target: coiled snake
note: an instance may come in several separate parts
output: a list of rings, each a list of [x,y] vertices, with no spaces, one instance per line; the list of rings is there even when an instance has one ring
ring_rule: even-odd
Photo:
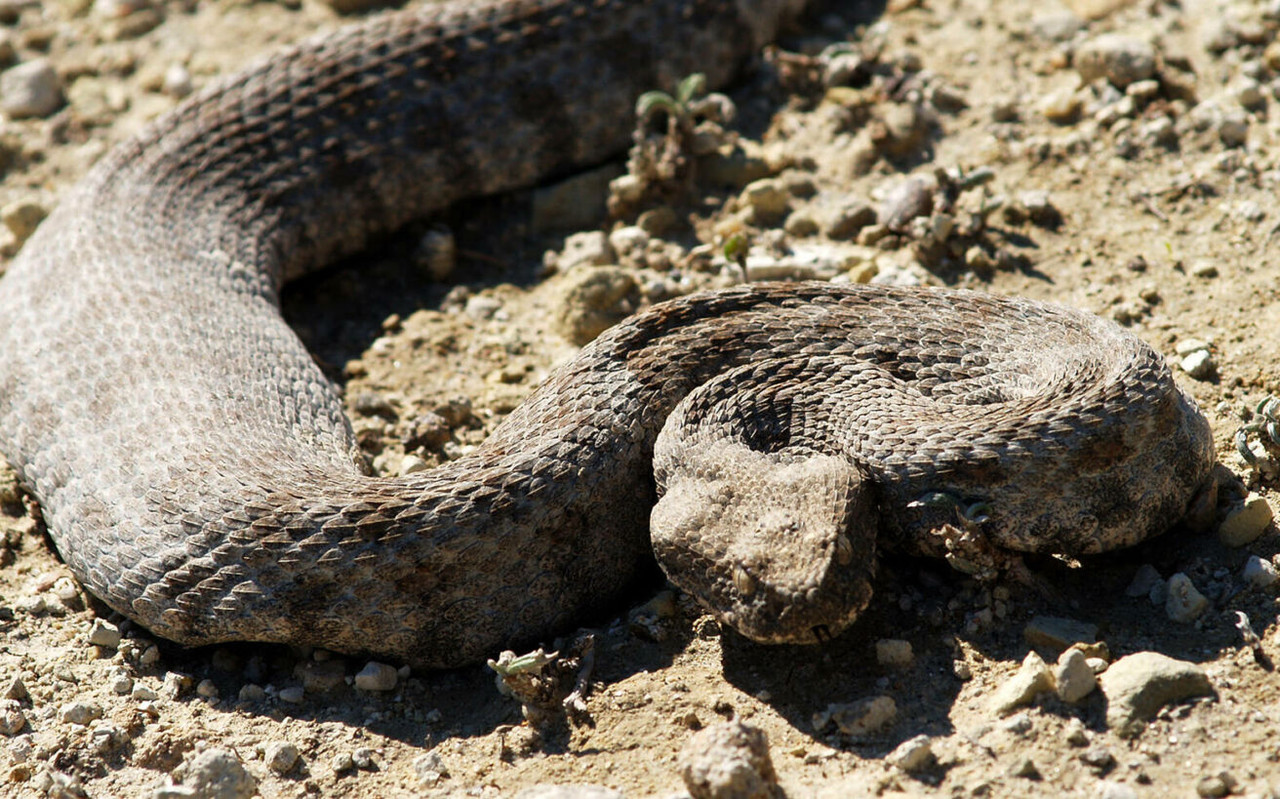
[[[720,609],[724,618],[760,641],[805,640],[848,624],[866,602],[877,540],[933,554],[958,511],[923,495],[985,507],[980,533],[999,548],[1081,554],[1127,545],[1166,528],[1183,513],[1214,458],[1207,425],[1154,351],[1112,324],[1063,308],[968,293],[812,284],[747,286],[663,303],[608,331],[538,390],[474,453],[429,472],[388,480],[365,476],[353,465],[354,439],[334,391],[279,314],[277,296],[284,280],[360,247],[373,236],[467,196],[503,191],[606,156],[625,144],[633,97],[699,70],[716,86],[772,35],[797,0],[498,0],[382,16],[290,49],[209,88],[107,155],[38,228],[0,284],[0,448],[38,499],[58,551],[84,586],[116,610],[176,642],[275,641],[389,655],[422,666],[454,666],[551,633],[616,600],[648,561],[651,510],[657,554],[673,580]]]

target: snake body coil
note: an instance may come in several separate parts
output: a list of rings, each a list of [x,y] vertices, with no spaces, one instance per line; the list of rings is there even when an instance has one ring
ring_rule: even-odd
[[[615,601],[648,559],[656,441],[665,424],[657,474],[666,494],[653,517],[658,550],[671,574],[762,640],[795,640],[815,626],[840,627],[865,603],[876,523],[903,546],[936,552],[932,531],[952,521],[945,511],[912,503],[924,491],[989,502],[988,538],[1006,548],[1086,553],[1130,543],[1169,526],[1206,475],[1213,453],[1206,425],[1154,352],[1113,326],[1065,309],[969,294],[807,285],[745,287],[659,305],[605,334],[512,414],[478,451],[433,471],[396,479],[367,478],[353,466],[354,438],[334,391],[279,315],[277,296],[283,281],[361,247],[373,236],[469,196],[503,191],[602,158],[623,146],[634,96],[700,70],[716,85],[771,36],[795,0],[504,0],[388,15],[297,46],[204,91],[105,157],[40,226],[0,284],[0,448],[36,495],[61,556],[91,593],[158,634],[190,645],[232,640],[275,641],[385,654],[424,666],[456,666],[566,627],[587,610]],[[687,475],[664,452],[729,450],[729,466],[692,459]],[[746,544],[724,539],[742,528],[772,548],[723,562]],[[810,549],[829,565],[806,565]]]

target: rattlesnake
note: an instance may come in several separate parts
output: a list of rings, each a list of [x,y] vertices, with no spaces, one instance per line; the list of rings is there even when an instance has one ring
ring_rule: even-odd
[[[1113,325],[1068,309],[969,293],[815,284],[744,286],[662,303],[604,334],[518,408],[477,451],[428,472],[395,479],[368,478],[355,466],[353,434],[335,392],[279,315],[277,296],[283,281],[362,246],[372,236],[469,196],[506,190],[605,157],[622,146],[634,96],[700,69],[719,86],[803,0],[498,0],[385,15],[290,49],[207,89],[107,155],[44,221],[0,283],[0,448],[38,499],[55,545],[80,582],[112,608],[176,642],[275,641],[389,655],[422,666],[455,666],[552,633],[616,602],[650,560],[651,508],[656,550],[672,577],[759,640],[806,640],[844,626],[866,602],[876,542],[939,555],[947,529],[974,524],[994,547],[1079,554],[1125,545],[1162,530],[1183,513],[1214,458],[1207,425],[1154,351]],[[980,520],[961,516],[984,502]]]

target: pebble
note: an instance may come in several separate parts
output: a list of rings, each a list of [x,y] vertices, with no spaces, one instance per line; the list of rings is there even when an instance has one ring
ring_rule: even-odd
[[[1042,97],[1037,106],[1041,114],[1047,120],[1055,124],[1068,124],[1075,121],[1079,116],[1083,102],[1078,91],[1073,87],[1063,87],[1047,93]]]
[[[1097,640],[1098,625],[1067,618],[1037,615],[1026,624],[1023,631],[1024,639],[1033,647],[1048,649],[1057,652],[1064,650],[1077,643],[1091,644]]]
[[[1042,776],[1034,761],[1029,757],[1020,757],[1009,770],[1011,776],[1019,777],[1031,780],[1040,780]]]
[[[1127,784],[1111,781],[1102,781],[1098,783],[1097,799],[1138,799],[1138,795],[1134,789]]]
[[[560,295],[560,309],[556,320],[559,333],[576,345],[585,345],[605,330],[632,313],[634,309],[633,295],[638,294],[639,286],[630,271],[617,266],[603,266],[571,274]]]
[[[1192,276],[1204,279],[1209,279],[1216,278],[1219,274],[1218,268],[1214,261],[1205,259],[1194,261],[1189,270]]]
[[[1059,658],[1054,671],[1055,690],[1060,699],[1069,704],[1075,704],[1093,692],[1097,685],[1097,679],[1083,652],[1078,649],[1072,648],[1065,651]]]
[[[1183,623],[1190,623],[1200,616],[1207,608],[1209,600],[1201,594],[1191,580],[1186,574],[1180,572],[1171,576],[1168,582],[1165,604],[1166,615],[1173,621]]]
[[[937,764],[937,758],[932,749],[931,737],[922,734],[909,739],[898,746],[886,756],[887,762],[907,773],[913,773],[926,770]]]
[[[413,263],[435,282],[445,282],[452,276],[456,267],[458,255],[456,239],[451,229],[442,225],[434,225],[421,236],[413,250],[412,257]]]
[[[1232,547],[1242,547],[1254,541],[1272,524],[1273,512],[1267,500],[1257,493],[1250,492],[1242,504],[1229,511],[1219,527],[1218,532],[1219,539],[1224,545]]]
[[[1212,377],[1217,368],[1211,353],[1207,350],[1197,350],[1181,359],[1179,364],[1183,371],[1193,378],[1199,380],[1205,380]]]
[[[1038,694],[1053,690],[1052,676],[1043,659],[1034,651],[1027,654],[1019,670],[996,690],[989,701],[989,706],[992,712],[1001,717],[1008,715],[1018,708],[1031,704]]]
[[[875,645],[877,661],[882,666],[900,669],[908,668],[914,664],[914,655],[912,645],[909,641],[898,639],[879,639]]]
[[[304,700],[305,696],[305,692],[302,686],[289,686],[278,691],[277,696],[281,701],[292,704],[301,704]]]
[[[121,640],[121,633],[115,625],[101,619],[94,619],[88,635],[88,642],[92,645],[113,649],[117,648]]]
[[[744,189],[741,196],[742,203],[751,210],[750,221],[756,224],[768,224],[780,220],[790,209],[790,194],[779,180],[772,178],[766,178],[749,183]]]
[[[354,678],[354,685],[359,690],[380,692],[393,690],[397,684],[398,676],[396,667],[376,661],[370,661],[364,667]]]
[[[63,705],[59,711],[59,719],[65,723],[85,725],[92,721],[102,717],[103,713],[102,707],[94,703],[78,700]]]
[[[1123,89],[1133,82],[1149,79],[1154,75],[1156,63],[1155,51],[1150,43],[1131,37],[1115,34],[1103,34],[1082,44],[1075,52],[1073,64],[1084,82],[1089,83],[1104,77],[1114,86]]]
[[[131,698],[137,701],[154,701],[158,699],[158,693],[153,689],[143,684],[135,683],[130,692]]]
[[[715,724],[693,735],[682,749],[677,759],[677,768],[692,799],[771,799],[778,793],[777,778],[770,757],[767,737],[763,730],[738,720]]]
[[[164,93],[176,98],[182,98],[190,94],[193,90],[193,83],[191,74],[184,65],[175,63],[170,65],[164,72],[161,87]]]
[[[257,781],[246,769],[238,756],[230,750],[214,747],[200,752],[180,768],[181,784],[193,790],[195,796],[222,799],[248,799],[257,792]]]
[[[47,60],[39,58],[14,66],[0,74],[0,109],[11,119],[48,116],[64,104],[61,82],[56,72]]]
[[[1175,346],[1175,353],[1179,356],[1185,356],[1200,350],[1207,350],[1211,347],[1209,343],[1200,339],[1192,338],[1180,340]]]
[[[556,784],[540,784],[523,789],[514,795],[513,799],[625,799],[625,795],[618,791],[604,786],[589,784],[560,785]],[[739,795],[730,793],[726,797],[735,797]]]
[[[903,231],[912,219],[930,214],[933,207],[933,194],[925,178],[913,177],[896,184],[885,196],[878,217],[885,226],[893,231]]]
[[[3,681],[3,688],[0,692],[0,696],[6,699],[23,700],[29,698],[29,693],[21,677],[17,675],[13,675]]]
[[[535,235],[556,231],[578,231],[597,227],[607,213],[606,200],[609,196],[612,181],[627,179],[622,185],[635,193],[628,203],[637,202],[643,195],[644,187],[642,183],[631,182],[632,176],[626,175],[619,177],[620,167],[611,163],[595,169],[583,171],[556,183],[534,190],[531,203],[530,230]],[[627,201],[626,195],[619,198]]]
[[[1247,144],[1250,121],[1249,114],[1244,110],[1238,108],[1225,111],[1218,121],[1218,136],[1226,147],[1238,147]]]
[[[1069,40],[1084,28],[1085,22],[1072,11],[1067,9],[1061,9],[1038,14],[1031,19],[1031,31],[1038,37],[1052,41],[1060,42]]]
[[[1033,223],[1042,227],[1052,227],[1061,223],[1062,219],[1061,213],[1053,203],[1049,192],[1041,190],[1022,191],[1018,196],[1018,203],[1022,206]]]
[[[834,240],[847,240],[855,238],[863,229],[876,223],[877,217],[876,210],[866,203],[859,200],[853,200],[837,207],[827,216],[823,230],[826,236]]]
[[[265,689],[260,685],[253,683],[248,683],[242,686],[238,694],[239,701],[252,703],[263,701],[266,697]]]
[[[203,679],[197,685],[196,690],[196,694],[203,698],[210,699],[218,697],[219,691],[215,683],[211,680],[207,679]]]
[[[263,759],[270,770],[277,774],[284,774],[292,770],[299,758],[299,750],[296,745],[288,741],[273,741],[266,744],[263,751]]]
[[[1271,561],[1263,559],[1255,555],[1250,555],[1241,572],[1241,578],[1249,584],[1259,588],[1268,588],[1275,585],[1280,576]]]
[[[1115,756],[1110,749],[1104,746],[1094,746],[1079,755],[1079,760],[1094,771],[1100,773],[1105,773],[1115,766]]]
[[[1089,741],[1088,733],[1083,722],[1077,718],[1072,718],[1068,721],[1065,733],[1065,740],[1070,746],[1077,747],[1083,747],[1088,745]]]
[[[411,765],[421,787],[433,787],[450,774],[439,752],[433,750],[416,758]]]
[[[611,263],[613,259],[613,252],[606,234],[602,231],[587,231],[574,234],[566,238],[562,249],[556,260],[557,268],[564,272],[581,265],[602,266]]]
[[[1158,571],[1150,564],[1142,564],[1138,569],[1126,590],[1126,595],[1132,598],[1149,596],[1156,585],[1164,582]]]
[[[1223,771],[1218,774],[1204,777],[1197,782],[1196,789],[1197,796],[1209,798],[1225,797],[1233,793],[1238,784],[1236,779],[1227,771]]]
[[[887,696],[875,696],[849,703],[831,704],[823,711],[814,715],[813,724],[816,731],[821,732],[833,721],[842,734],[857,738],[872,734],[896,721],[897,707],[893,699]]]
[[[48,209],[38,201],[31,199],[24,199],[8,203],[0,209],[0,220],[13,235],[18,246],[26,241],[48,214]]]
[[[1108,726],[1123,735],[1130,736],[1140,733],[1144,722],[1150,720],[1165,705],[1192,697],[1213,695],[1213,689],[1204,670],[1198,664],[1177,660],[1156,652],[1145,651],[1126,656],[1116,661],[1100,676],[1100,684],[1107,701],[1106,721]]]
[[[20,704],[16,699],[2,699],[0,703],[0,735],[11,736],[21,731],[26,725],[26,719]]]

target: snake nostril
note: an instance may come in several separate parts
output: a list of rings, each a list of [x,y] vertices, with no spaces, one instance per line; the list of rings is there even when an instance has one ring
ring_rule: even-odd
[[[830,641],[833,637],[828,626],[824,624],[812,626],[811,631],[817,643],[821,644]]]

